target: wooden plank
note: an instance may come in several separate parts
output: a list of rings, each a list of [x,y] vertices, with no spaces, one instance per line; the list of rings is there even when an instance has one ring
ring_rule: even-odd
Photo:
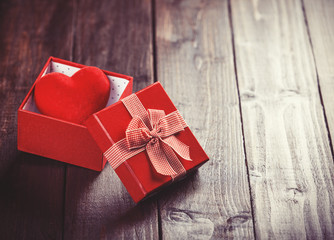
[[[72,13],[73,7],[70,1],[32,1],[0,1],[0,76],[0,160],[0,235],[2,239],[43,239],[47,238],[62,239],[63,219],[64,169],[63,163],[36,156],[18,152],[16,147],[17,109],[38,75],[50,55],[54,55],[64,58],[69,58],[72,46]]]
[[[236,0],[231,2],[238,80],[240,91],[247,158],[250,175],[255,221],[256,237],[264,239],[318,239],[325,238],[329,239],[334,237],[334,213],[333,209],[334,199],[334,168],[325,121],[319,95],[315,67],[309,42],[301,4],[299,0],[267,1],[248,1]]]
[[[333,26],[334,18],[334,1],[325,0],[315,1],[306,0],[303,1],[305,12],[313,49],[319,82],[320,84],[322,96],[330,132],[332,137],[332,144],[333,146],[334,126],[334,100],[333,96],[334,86],[334,55],[333,57],[334,49],[334,30]]]
[[[159,200],[160,206],[163,239],[217,239],[233,237],[249,239],[254,238],[249,189],[245,160],[237,88],[234,69],[232,44],[227,1],[187,1],[156,1],[156,29],[157,71],[158,79],[163,85],[204,148],[212,159],[194,175],[175,185],[161,195]]]
[[[75,24],[75,33],[74,61],[89,65],[95,65],[101,68],[134,76],[134,90],[136,91],[153,82],[151,7],[151,2],[139,0],[119,1],[98,1],[90,0],[81,5],[76,6],[77,10]],[[106,168],[100,173],[68,165],[66,183],[66,210],[64,239],[71,239],[154,239],[158,239],[158,222],[156,202],[154,198],[143,203],[135,205],[124,187],[108,163]]]

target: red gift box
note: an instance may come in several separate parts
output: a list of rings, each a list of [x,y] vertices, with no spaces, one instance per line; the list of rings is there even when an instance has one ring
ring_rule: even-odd
[[[53,159],[83,167],[98,171],[102,171],[107,160],[103,157],[103,154],[89,133],[86,126],[65,121],[44,115],[39,112],[35,104],[33,95],[35,84],[34,84],[25,98],[18,110],[18,149],[25,152],[31,153]],[[107,71],[103,71],[109,79],[111,88],[110,95],[107,106],[109,106],[120,99],[129,95],[132,93],[132,77],[119,74]],[[44,75],[51,72],[59,72],[71,76],[77,71],[86,66],[52,57],[50,57],[38,77],[35,83]]]
[[[134,201],[137,202],[149,196],[158,190],[174,181],[174,177],[167,175],[163,175],[158,172],[148,152],[147,147],[151,142],[146,143],[146,149],[132,156],[130,151],[136,151],[136,149],[131,150],[127,149],[131,146],[131,141],[130,133],[136,132],[139,129],[130,130],[130,125],[134,125],[134,118],[136,118],[136,112],[138,109],[138,105],[142,105],[142,109],[148,113],[154,109],[163,110],[168,117],[173,115],[177,119],[181,118],[179,125],[183,125],[182,130],[173,133],[173,137],[177,138],[176,142],[188,146],[191,160],[183,158],[179,153],[183,151],[176,152],[177,159],[187,173],[197,168],[207,161],[208,157],[189,128],[186,126],[184,121],[159,82],[158,82],[136,93],[136,98],[142,104],[135,104],[132,107],[125,103],[133,101],[129,100],[132,95],[96,113],[89,117],[85,123],[89,131],[106,157],[113,167]],[[138,137],[144,136],[151,141],[154,135],[161,131],[161,128],[153,133],[151,128],[136,135]],[[124,158],[124,152],[114,153],[120,149],[114,145],[125,146],[125,152],[129,151],[129,158]],[[174,123],[176,119],[172,118],[171,119],[169,128],[175,128]],[[117,165],[109,154],[114,155],[115,162],[120,161]],[[130,112],[129,108],[132,108],[132,112]],[[138,141],[135,136],[134,141]],[[175,178],[180,180],[180,177]],[[152,134],[152,136],[147,135]]]

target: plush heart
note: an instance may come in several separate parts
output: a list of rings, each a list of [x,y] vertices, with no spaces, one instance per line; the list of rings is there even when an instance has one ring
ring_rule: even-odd
[[[38,80],[35,86],[34,97],[37,107],[41,113],[50,116],[64,120],[80,124],[90,115],[104,108],[108,101],[110,90],[110,83],[106,75],[99,68],[93,67],[84,67],[78,71],[71,77],[56,72],[47,74]]]

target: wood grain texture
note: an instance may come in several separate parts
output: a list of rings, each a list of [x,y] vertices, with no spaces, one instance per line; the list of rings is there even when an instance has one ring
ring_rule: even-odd
[[[163,85],[173,101],[206,151],[211,159],[198,172],[172,187],[161,195],[159,202],[160,207],[163,239],[189,239],[254,238],[249,189],[243,145],[241,122],[235,74],[234,70],[232,44],[227,1],[220,1],[156,1],[156,31],[157,71],[158,79]]]
[[[333,57],[334,49],[334,2],[329,0],[311,1],[313,0],[304,0],[303,2],[311,40],[320,85],[322,96],[327,118],[327,120],[332,138],[332,143],[333,145],[334,127],[334,100],[333,96],[334,88],[334,55]]]
[[[334,237],[334,213],[333,209],[334,199],[334,169],[324,117],[319,95],[315,68],[304,19],[301,1],[296,0],[274,1],[248,1],[237,0],[231,1],[238,79],[240,90],[247,159],[250,174],[256,234],[257,238],[266,239],[274,238],[281,239],[317,239],[326,238],[330,239]]]
[[[0,233],[1,239],[62,239],[63,216],[64,170],[64,164],[37,156],[18,152],[16,146],[17,130],[17,109],[30,88],[50,55],[56,55],[65,59],[69,58],[72,46],[72,28],[71,24],[73,7],[70,1],[38,1],[30,2],[29,1],[0,1],[0,110],[1,114],[0,119]]]
[[[107,1],[81,1],[76,4],[74,61],[89,65],[95,65],[103,69],[134,76],[134,92],[152,83],[153,83],[152,35],[151,14],[151,2],[147,0]],[[158,220],[156,202],[154,198],[136,206],[125,188],[112,168],[107,164],[104,170],[100,173],[72,166],[67,167],[65,219],[64,239],[158,239]]]

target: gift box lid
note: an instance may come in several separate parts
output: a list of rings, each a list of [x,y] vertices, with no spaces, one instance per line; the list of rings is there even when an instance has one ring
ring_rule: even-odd
[[[137,202],[159,188],[173,181],[176,175],[159,173],[159,167],[152,159],[152,153],[149,153],[145,150],[133,154],[128,158],[122,159],[124,155],[121,153],[114,157],[121,161],[117,164],[108,154],[114,155],[120,149],[116,147],[122,140],[128,149],[130,137],[129,130],[132,126],[144,123],[140,120],[135,124],[136,112],[145,111],[150,118],[149,122],[153,125],[159,125],[154,123],[154,113],[165,115],[164,119],[170,118],[165,125],[174,131],[170,139],[164,136],[160,139],[164,142],[175,142],[171,143],[173,155],[175,154],[186,172],[198,167],[209,159],[204,151],[179,113],[160,83],[157,82],[132,95],[90,116],[85,123],[90,133],[111,164],[132,197]],[[152,136],[146,136],[152,133],[152,129],[140,133],[143,138],[152,139]],[[172,169],[176,171],[178,167],[169,162]],[[187,146],[189,150],[189,154],[187,158],[183,150],[187,151]],[[175,130],[176,121],[181,129]],[[139,144],[139,147],[147,148],[147,145],[143,146]],[[164,129],[162,134],[168,135]],[[172,146],[174,144],[185,147]],[[165,121],[159,121],[160,124]],[[136,129],[130,132],[136,132]],[[167,144],[161,143],[162,146]],[[130,151],[136,151],[136,147],[135,149]]]

